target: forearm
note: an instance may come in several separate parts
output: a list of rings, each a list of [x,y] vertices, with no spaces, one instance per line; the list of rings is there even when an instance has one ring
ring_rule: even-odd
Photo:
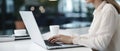
[[[95,50],[95,49],[98,50],[102,50],[106,48],[110,41],[112,37],[112,33],[111,35],[100,35],[96,36],[98,35],[94,36],[90,35],[85,35],[74,37],[72,42],[74,43],[72,44],[77,44],[86,46],[87,47],[91,48]]]

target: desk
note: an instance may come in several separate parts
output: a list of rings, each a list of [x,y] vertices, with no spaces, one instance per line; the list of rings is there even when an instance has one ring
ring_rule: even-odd
[[[89,48],[81,47],[76,48],[72,48],[62,49],[51,50],[47,50],[38,45],[37,45],[30,40],[19,40],[21,41],[16,41],[10,42],[0,43],[0,51],[93,51]]]
[[[18,40],[20,41],[16,41],[8,42],[0,43],[0,51],[92,51],[91,48],[83,47],[71,48],[63,49],[49,50],[45,50],[47,49],[40,47],[42,46],[37,45],[30,40]],[[66,31],[67,31],[70,33],[71,29],[68,29],[70,30],[65,30],[64,34],[66,32],[67,34],[67,32]],[[76,30],[80,31],[82,29],[76,29]],[[74,28],[73,30],[72,28],[73,31],[74,29],[75,34],[76,33]],[[84,30],[86,30],[85,28]],[[79,33],[79,32],[78,31],[78,33]]]

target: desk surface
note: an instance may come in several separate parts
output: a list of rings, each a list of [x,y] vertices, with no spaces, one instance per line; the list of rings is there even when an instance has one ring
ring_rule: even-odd
[[[0,51],[92,51],[91,48],[82,47],[72,48],[63,49],[49,50],[45,50],[47,49],[40,47],[42,46],[37,45],[30,40],[19,40],[21,41],[16,41],[8,42],[0,43]],[[86,32],[88,28],[82,28],[84,29],[81,28],[79,29],[73,29],[61,30],[61,34],[72,34],[70,33],[75,34],[79,34],[80,33],[81,34]],[[47,35],[50,33],[47,33],[42,36],[46,39],[46,37],[49,37]]]
[[[0,51],[93,51],[89,48],[81,47],[73,48],[61,49],[51,50],[47,50],[43,48],[38,45],[37,45],[30,40],[19,40],[21,41],[16,41],[10,42],[0,43]]]

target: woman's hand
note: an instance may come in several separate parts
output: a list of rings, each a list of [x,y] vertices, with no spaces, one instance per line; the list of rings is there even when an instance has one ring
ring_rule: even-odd
[[[68,44],[72,44],[73,37],[62,35],[58,35],[54,36],[50,38],[49,39],[50,42],[53,43],[58,42],[62,42]]]

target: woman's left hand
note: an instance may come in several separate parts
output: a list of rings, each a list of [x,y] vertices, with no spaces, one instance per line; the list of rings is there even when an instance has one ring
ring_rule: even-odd
[[[56,35],[50,38],[49,39],[50,42],[53,43],[58,42],[62,42],[68,44],[72,44],[73,37],[64,35]]]

